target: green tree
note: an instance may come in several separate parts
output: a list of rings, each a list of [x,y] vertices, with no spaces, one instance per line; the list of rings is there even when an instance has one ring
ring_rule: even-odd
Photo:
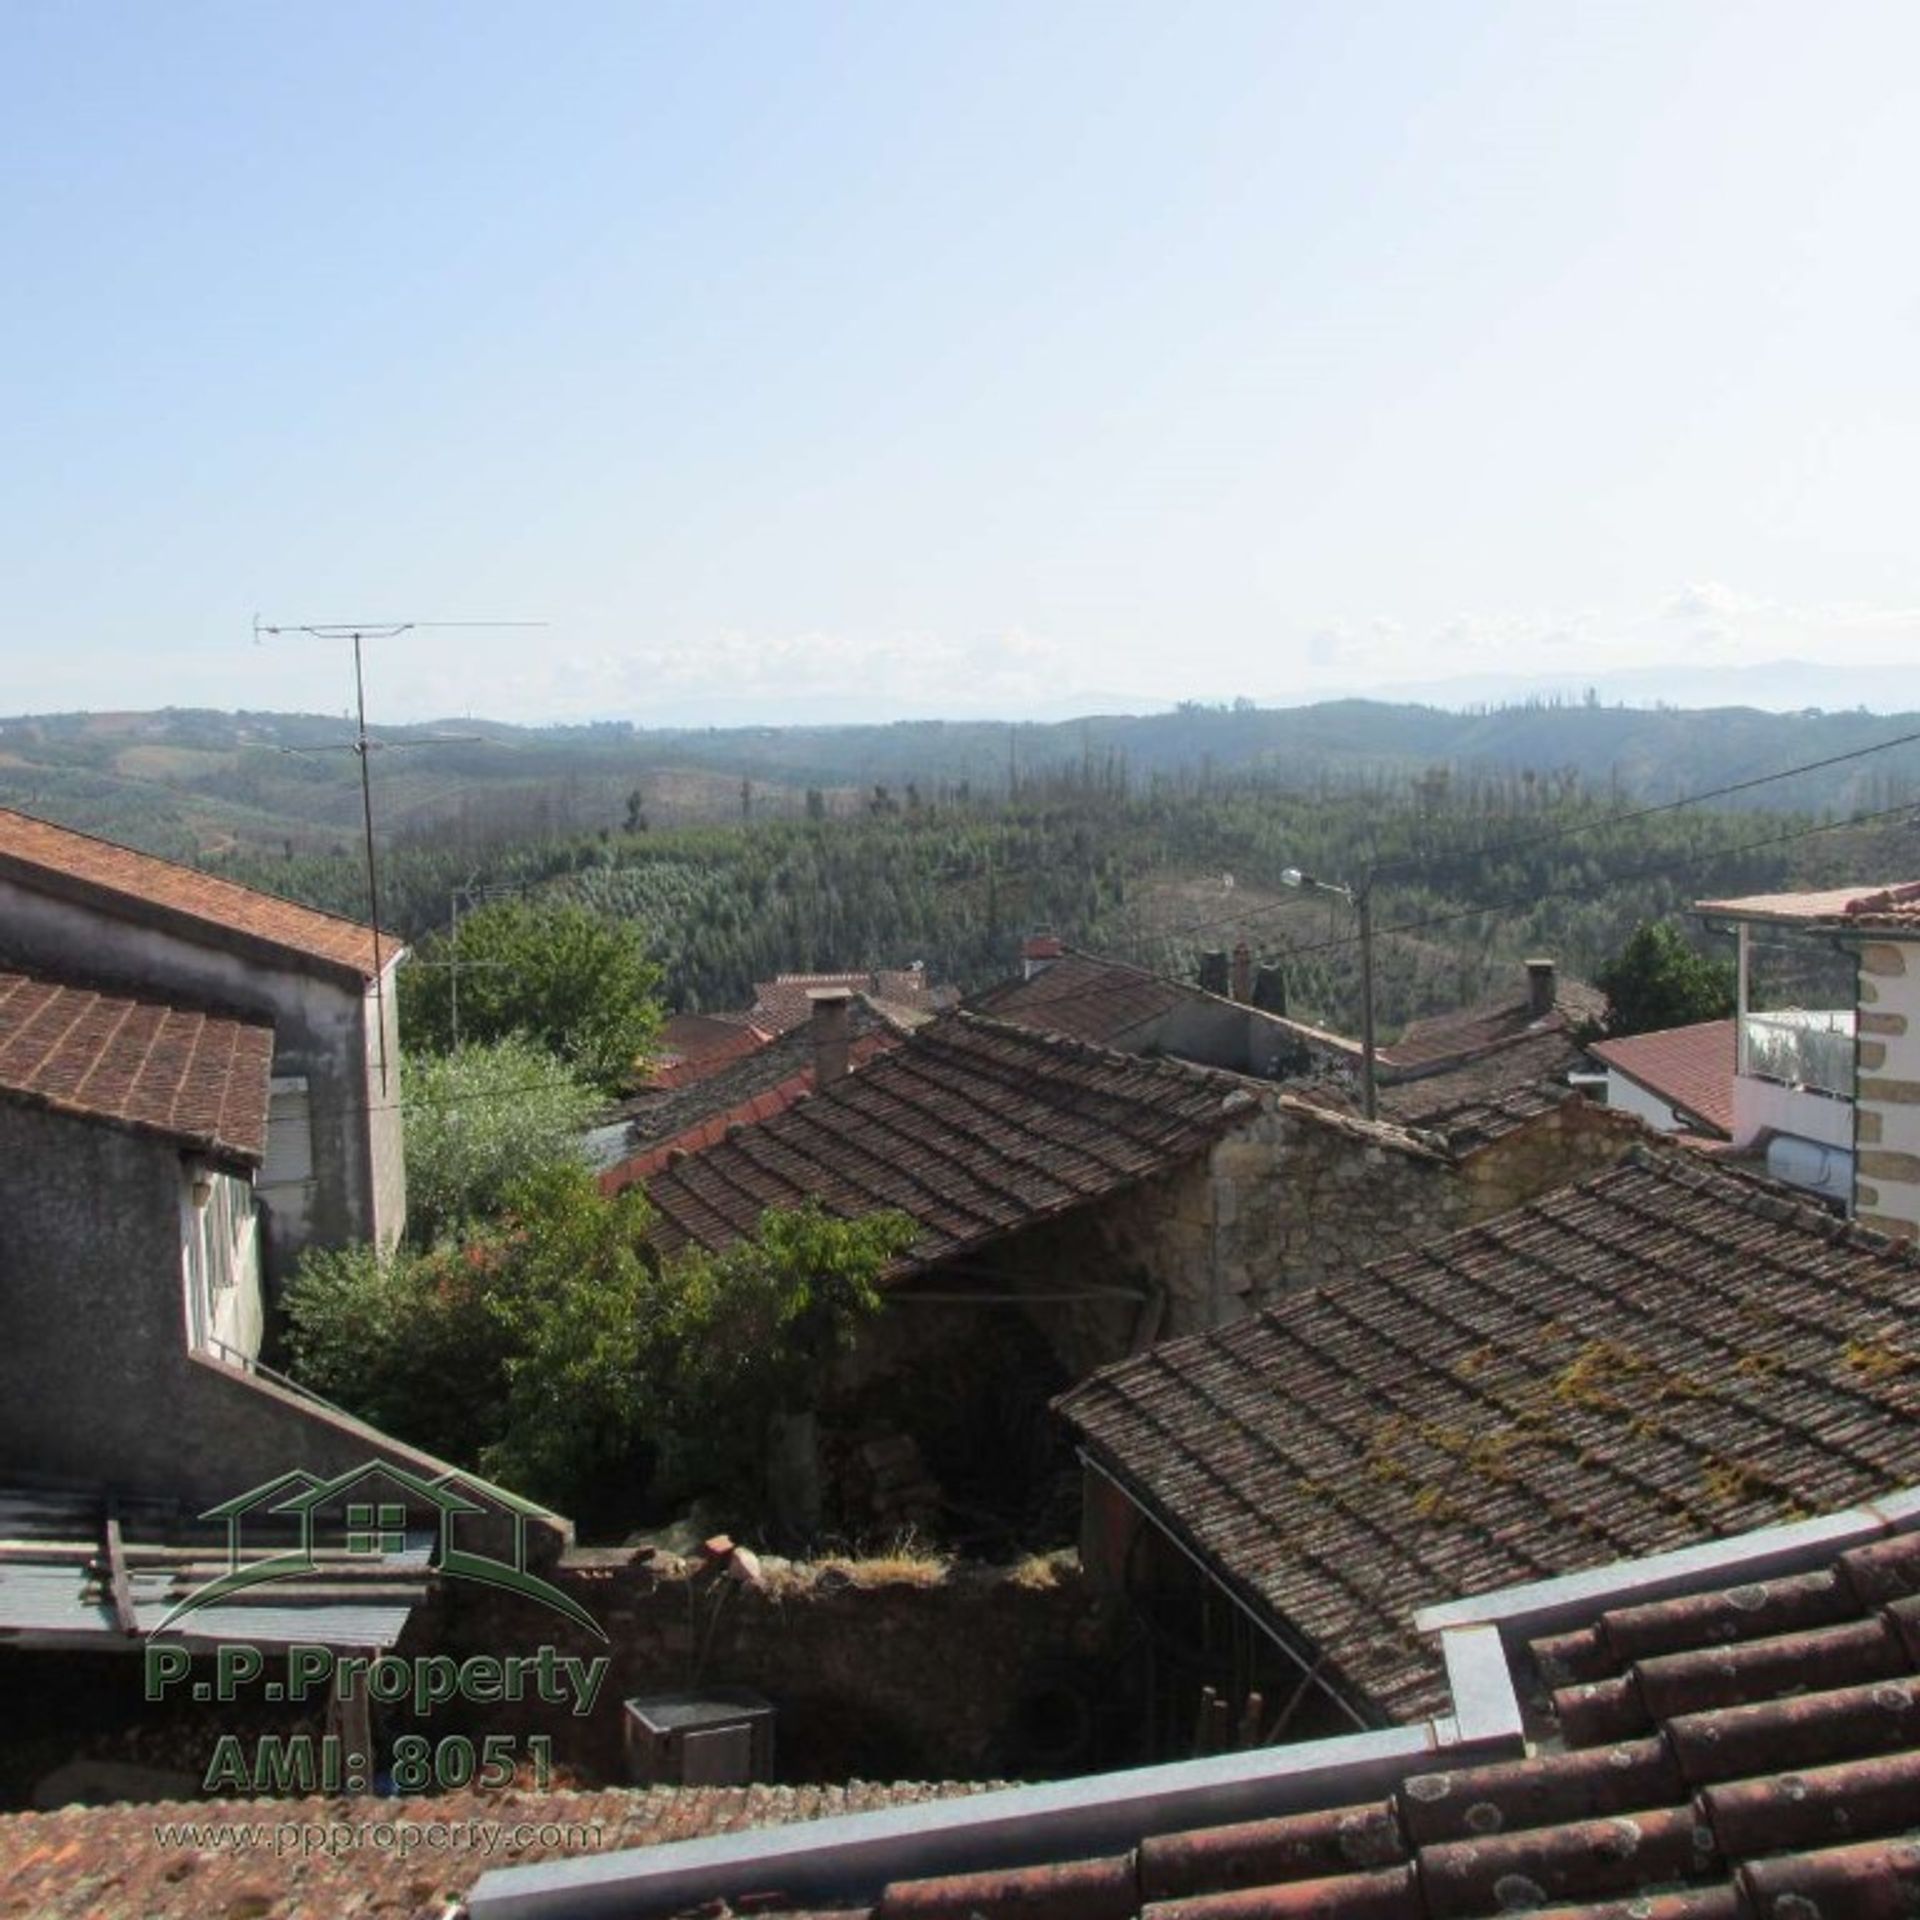
[[[419,943],[415,964],[401,969],[401,1027],[410,1048],[446,1054],[455,1044],[456,993],[459,1041],[489,1041],[520,1033],[559,1057],[599,1088],[615,1089],[626,1083],[657,1032],[661,1012],[653,994],[659,980],[638,927],[577,904],[510,899],[488,903],[460,921],[457,936],[430,935]]]
[[[638,1447],[651,1431],[657,1373],[644,1365],[654,1275],[643,1253],[647,1210],[640,1190],[605,1197],[584,1167],[557,1165],[530,1175],[510,1192],[505,1216],[474,1231],[463,1243],[381,1257],[365,1247],[305,1256],[287,1292],[290,1346],[298,1379],[395,1435],[571,1512],[591,1505],[611,1488],[638,1502]]]
[[[420,1247],[501,1210],[514,1183],[548,1166],[583,1163],[581,1136],[600,1101],[595,1091],[560,1059],[517,1032],[494,1041],[468,1044],[447,1055],[408,1055],[403,1068],[404,1128],[410,1235]]]
[[[648,1207],[640,1188],[607,1197],[584,1167],[554,1164],[515,1184],[501,1216],[425,1253],[404,1248],[384,1259],[365,1247],[307,1255],[287,1290],[289,1340],[296,1378],[393,1434],[581,1517],[629,1523],[641,1512],[658,1462],[676,1496],[716,1495],[735,1524],[757,1524],[765,1507],[769,1415],[809,1407],[830,1365],[878,1303],[877,1279],[916,1231],[901,1214],[842,1222],[812,1206],[764,1215],[757,1234],[717,1255],[696,1252],[661,1264],[647,1250]]]
[[[852,1347],[859,1325],[879,1309],[879,1276],[913,1241],[918,1227],[905,1213],[883,1212],[843,1221],[811,1201],[799,1208],[764,1212],[755,1234],[715,1254],[689,1248],[662,1275],[664,1381],[672,1401],[664,1465],[687,1490],[714,1493],[736,1510],[759,1515],[766,1502],[769,1416],[802,1412],[813,1406],[835,1357]]]
[[[1653,1031],[1727,1017],[1735,1007],[1736,983],[1733,965],[1695,953],[1671,922],[1642,922],[1612,959],[1596,972],[1595,983],[1608,995],[1607,1035],[1618,1036]]]

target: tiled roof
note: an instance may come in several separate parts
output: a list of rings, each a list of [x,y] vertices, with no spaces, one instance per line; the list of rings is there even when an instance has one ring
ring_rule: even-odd
[[[699,1152],[722,1141],[733,1129],[773,1118],[816,1091],[810,1045],[792,1046],[792,1041],[807,1042],[806,1029],[799,1029],[781,1044],[783,1061],[791,1068],[782,1078],[756,1087],[728,1105],[717,1107],[673,1133],[605,1168],[599,1176],[602,1190],[612,1194],[638,1182],[647,1182],[682,1155]],[[851,1039],[848,1052],[849,1069],[861,1069],[880,1054],[901,1043],[901,1035],[877,1019]],[[695,1083],[711,1087],[712,1080]]]
[[[259,1162],[264,1156],[274,1034],[270,1022],[194,1010],[0,967],[0,1096]]]
[[[743,1020],[723,1020],[711,1015],[675,1014],[663,1023],[657,1041],[655,1065],[647,1077],[649,1086],[667,1091],[695,1085],[767,1045],[774,1035]]]
[[[921,1225],[908,1262],[918,1266],[1112,1193],[1199,1153],[1255,1099],[1234,1078],[1171,1062],[1130,1057],[956,1012],[930,1024],[856,1074],[665,1169],[650,1185],[657,1242],[668,1252],[694,1242],[715,1249],[754,1231],[764,1210],[817,1198],[830,1212],[852,1217],[885,1207],[903,1209]]]
[[[784,1034],[806,1023],[812,1012],[809,992],[824,988],[844,988],[914,1010],[931,1011],[951,1000],[951,991],[932,988],[923,967],[880,969],[839,973],[781,974],[771,981],[756,983],[754,1004],[743,1018],[775,1034]]]
[[[1170,1343],[1092,1376],[1057,1403],[1093,1455],[1255,1608],[1314,1644],[1338,1685],[1396,1719],[1427,1710],[1439,1688],[1431,1650],[1407,1630],[1412,1608],[1439,1591],[1469,1591],[1666,1549],[1852,1501],[1920,1476],[1920,1343],[1908,1331],[1920,1299],[1920,1258],[1793,1201],[1769,1184],[1669,1152],[1643,1152],[1621,1168],[1274,1306],[1225,1330]]]
[[[1735,1021],[1724,1019],[1598,1042],[1588,1050],[1597,1058],[1676,1110],[1679,1115],[1723,1137],[1731,1136],[1733,1124],[1733,1085],[1736,1056]]]
[[[1787,1566],[1732,1583],[1709,1572],[1678,1593],[1634,1593],[1631,1565],[1587,1604],[1578,1630],[1549,1634],[1520,1616],[1510,1665],[1496,1645],[1483,1699],[1448,1703],[1488,1728],[1472,1746],[1458,1719],[1429,1746],[1335,1739],[1241,1756],[1231,1770],[1172,1766],[1084,1781],[1073,1807],[1032,1788],[888,1822],[884,1840],[866,1821],[841,1823],[834,1870],[802,1882],[818,1908],[824,1879],[879,1920],[1459,1920],[1524,1912],[1565,1920],[1892,1920],[1920,1909],[1920,1538],[1836,1514],[1840,1538],[1825,1552],[1786,1548]],[[807,1865],[792,1836],[770,1836],[758,1852],[704,1863],[725,1912],[791,1913],[778,1876]],[[635,1858],[624,1886],[602,1882],[594,1911],[657,1912],[661,1885],[687,1910],[700,1894],[701,1867],[664,1855]],[[481,1917],[529,1890],[510,1874],[475,1891]],[[1514,1687],[1537,1679],[1549,1692],[1523,1717]],[[561,1912],[558,1901],[515,1911]]]
[[[1177,983],[1134,967],[1066,949],[1031,978],[1007,980],[983,991],[968,1003],[974,1010],[1014,1024],[1113,1045],[1128,1033],[1166,1014],[1185,999],[1205,997]]]
[[[168,1920],[440,1920],[486,1868],[638,1847],[971,1794],[976,1786],[850,1785],[630,1790],[469,1792],[398,1800],[319,1798],[102,1806],[0,1816],[0,1913],[42,1920],[92,1920],[106,1914]],[[213,1844],[204,1829],[219,1824],[258,1835],[254,1845]],[[201,1827],[200,1844],[164,1844],[156,1828]],[[271,1835],[284,1822],[314,1838],[276,1850]],[[380,1844],[375,1827],[411,1826],[413,1843]],[[484,1829],[494,1841],[491,1856],[478,1838]]]
[[[814,1044],[807,1027],[800,1027],[759,1046],[689,1084],[646,1092],[622,1104],[636,1143],[669,1141],[700,1127],[717,1114],[742,1111],[764,1094],[811,1072]],[[864,997],[855,997],[847,1013],[855,1061],[873,1050],[872,1036],[897,1039],[900,1031]]]
[[[104,906],[108,911],[151,924],[179,928],[200,941],[263,948],[323,970],[371,981],[374,975],[375,936],[369,928],[218,877],[0,807],[0,874],[33,889]],[[403,950],[401,941],[384,935],[379,942],[381,966],[390,965]]]
[[[1604,1017],[1607,1005],[1604,993],[1585,983],[1560,976],[1556,983],[1554,1009],[1543,1017],[1534,1014],[1527,996],[1412,1021],[1392,1047],[1380,1049],[1380,1059],[1391,1071],[1413,1073],[1450,1061],[1464,1060],[1526,1040],[1544,1031],[1566,1033]]]
[[[1695,903],[1696,913],[1739,919],[1920,931],[1920,881],[1882,885],[1867,884],[1817,891],[1751,896]]]
[[[1383,1120],[1444,1135],[1455,1154],[1470,1152],[1559,1107],[1570,1096],[1567,1074],[1583,1060],[1583,1051],[1557,1023],[1546,1031],[1532,1033],[1483,1055],[1409,1081],[1383,1084],[1377,1091],[1378,1110]]]

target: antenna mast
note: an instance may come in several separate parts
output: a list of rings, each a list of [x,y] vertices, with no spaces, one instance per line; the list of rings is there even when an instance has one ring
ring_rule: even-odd
[[[329,623],[265,623],[256,612],[252,626],[256,645],[265,637],[295,634],[323,640],[351,639],[356,693],[356,732],[352,741],[341,744],[359,758],[369,919],[373,939],[374,981],[378,1022],[378,1053],[382,1098],[389,1095],[390,1076],[375,833],[369,762],[370,751],[382,743],[372,740],[367,729],[364,685],[363,642],[368,639],[385,639],[424,629],[535,627],[547,624],[540,621],[400,621]],[[408,744],[437,744],[427,741]]]

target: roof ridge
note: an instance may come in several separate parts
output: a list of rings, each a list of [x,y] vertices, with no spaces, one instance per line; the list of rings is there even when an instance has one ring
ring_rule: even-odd
[[[381,970],[406,951],[407,942],[399,936],[343,915],[206,868],[194,866],[12,807],[0,806],[0,834],[9,820],[95,848],[109,860],[130,861],[157,868],[188,883],[219,888],[328,923],[346,933],[374,942]],[[237,936],[262,942],[372,979],[373,975],[364,964],[305,949],[292,939],[221,919],[217,914],[123,884],[96,872],[68,870],[33,852],[9,846],[0,837],[0,869],[8,865],[49,874],[85,892],[137,899],[151,909],[221,926]]]
[[[1246,1076],[1161,1053],[1130,1053],[1076,1036],[1025,1025],[960,1006],[938,1016],[910,1038],[909,1043],[936,1036],[951,1021],[958,1021],[1041,1052],[1089,1060],[1131,1071],[1145,1070],[1167,1079],[1184,1079],[1204,1085],[1221,1085],[1229,1092],[1252,1093],[1253,1087],[1278,1084],[1257,1082]]]
[[[1729,1202],[1758,1217],[1793,1226],[1838,1246],[1899,1257],[1903,1264],[1920,1267],[1920,1243],[1860,1225],[1799,1197],[1797,1191],[1759,1172],[1649,1141],[1638,1144],[1605,1179],[1637,1167],[1658,1172],[1675,1184],[1700,1192],[1721,1192]],[[1531,1204],[1542,1205],[1573,1189],[1560,1189]]]

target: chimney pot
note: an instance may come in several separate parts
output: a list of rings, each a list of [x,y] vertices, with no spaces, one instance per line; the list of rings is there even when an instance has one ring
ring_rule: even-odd
[[[1230,985],[1228,956],[1224,950],[1205,950],[1199,956],[1198,983],[1202,991],[1226,998]]]
[[[814,1083],[816,1091],[846,1077],[850,1069],[850,1040],[849,1011],[853,997],[852,989],[841,986],[809,989],[807,995],[810,1006],[809,1031],[812,1046]]]
[[[1051,933],[1038,933],[1024,940],[1021,948],[1022,980],[1030,980],[1063,955],[1065,948],[1059,937]]]
[[[1557,1002],[1556,963],[1552,957],[1533,957],[1525,961],[1529,985],[1529,1010],[1533,1019],[1541,1019],[1554,1012]]]
[[[1252,957],[1248,943],[1242,940],[1233,949],[1231,967],[1231,998],[1242,1004],[1250,1003],[1252,996]]]

